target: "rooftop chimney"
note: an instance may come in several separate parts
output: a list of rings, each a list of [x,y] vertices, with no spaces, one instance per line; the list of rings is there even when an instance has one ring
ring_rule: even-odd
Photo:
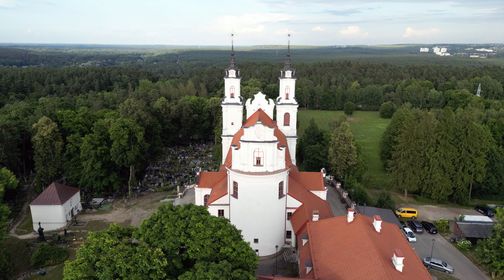
[[[303,247],[309,240],[308,236],[306,233],[301,236],[302,242]]]
[[[317,210],[313,210],[312,215],[312,221],[316,222],[317,221],[319,220],[319,211]]]
[[[394,252],[392,259],[392,262],[395,267],[396,270],[400,272],[402,272],[404,266],[403,262],[404,260],[404,256],[401,250],[399,249],[395,249]]]
[[[381,230],[381,228],[382,220],[380,216],[378,215],[374,215],[373,225],[375,229],[379,234]]]
[[[313,267],[312,261],[309,259],[305,261],[306,274],[309,274],[311,271]]]
[[[353,208],[348,208],[347,217],[347,222],[350,223],[354,220],[354,214],[355,212]]]

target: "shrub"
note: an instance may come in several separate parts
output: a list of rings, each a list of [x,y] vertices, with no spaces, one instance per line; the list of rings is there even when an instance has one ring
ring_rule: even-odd
[[[470,249],[472,245],[470,241],[464,239],[462,240],[457,241],[456,245],[457,247],[458,248],[463,251],[466,251]]]
[[[448,233],[450,231],[449,226],[449,221],[444,219],[440,219],[440,220],[434,222],[435,225],[438,230],[439,233]]]
[[[350,102],[346,102],[344,105],[344,113],[348,116],[352,115],[354,111],[356,106],[355,105],[354,103]]]
[[[46,243],[42,243],[38,248],[36,248],[31,258],[31,265],[34,267],[42,267],[51,265],[55,265],[64,262],[68,257],[68,253],[66,249],[56,246],[50,245]]]
[[[391,118],[395,112],[396,110],[396,105],[393,103],[389,101],[388,101],[381,104],[379,112],[380,112],[380,117],[385,118]]]
[[[388,192],[381,192],[379,195],[377,200],[375,206],[381,208],[385,208],[393,210],[396,208],[394,200],[393,200]]]

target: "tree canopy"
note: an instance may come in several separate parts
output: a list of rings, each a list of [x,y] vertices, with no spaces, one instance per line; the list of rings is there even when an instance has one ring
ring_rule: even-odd
[[[254,275],[257,264],[257,258],[254,251],[250,247],[242,238],[240,232],[228,220],[210,215],[204,207],[192,205],[179,206],[163,205],[137,229],[121,227],[117,225],[113,225],[103,232],[91,233],[86,241],[78,250],[76,259],[65,264],[64,279],[143,279],[146,275],[153,279],[255,279]]]

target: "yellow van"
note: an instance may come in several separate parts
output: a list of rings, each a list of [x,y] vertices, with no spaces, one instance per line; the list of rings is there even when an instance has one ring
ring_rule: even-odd
[[[416,219],[418,216],[418,212],[417,210],[413,208],[409,208],[403,207],[404,208],[400,208],[396,209],[395,213],[396,215],[397,216],[401,218],[409,218]]]

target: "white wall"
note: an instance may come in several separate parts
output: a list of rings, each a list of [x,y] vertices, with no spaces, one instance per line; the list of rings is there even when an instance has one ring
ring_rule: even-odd
[[[82,209],[80,198],[80,192],[77,192],[68,200],[62,205],[30,205],[30,209],[32,217],[33,227],[34,231],[37,231],[39,227],[38,223],[40,222],[45,231],[56,230],[65,227],[72,218],[72,208],[74,211],[74,215],[77,215]]]
[[[288,102],[296,103],[295,98],[295,87],[296,79],[294,78],[279,78],[279,96],[283,102],[287,103]],[[287,89],[288,87],[289,95],[289,99],[286,98],[286,95]]]
[[[271,99],[266,98],[266,96],[262,92],[258,92],[258,93],[254,95],[253,99],[251,98],[247,99],[246,104],[247,115],[246,116],[247,119],[260,108],[261,109],[272,119],[274,119],[273,112],[275,106],[275,102]]]
[[[327,188],[324,189],[326,190],[320,191],[311,191],[311,192],[319,197],[324,200],[326,200],[327,194]]]
[[[284,181],[284,193],[287,192],[286,186],[287,182],[287,171],[266,175],[253,175],[240,173],[230,170],[228,186],[230,186],[229,193],[232,194],[233,188],[233,181],[238,182],[238,199],[230,196],[230,220],[237,228],[241,230],[245,241],[249,242],[251,247],[259,250],[259,256],[271,255],[275,253],[275,244],[280,249],[285,244],[286,216],[286,202],[287,195],[280,199],[278,197],[278,185],[280,181]],[[260,240],[257,244],[253,242],[255,237]]]
[[[202,206],[204,206],[204,196],[206,195],[210,195],[212,189],[210,188],[204,188],[196,187],[194,188],[195,192],[195,205]]]
[[[258,123],[250,127],[244,129],[244,135],[241,137],[239,149],[232,149],[232,165],[234,169],[246,172],[274,172],[285,168],[285,148],[278,148],[278,140],[274,134],[274,129]],[[262,165],[256,165],[255,152],[257,151],[261,151],[263,156],[262,159]]]
[[[65,213],[62,205],[30,205],[30,209],[32,217],[33,227],[34,231],[37,231],[39,227],[38,223],[40,222],[45,231],[55,230],[66,226],[67,222]]]

